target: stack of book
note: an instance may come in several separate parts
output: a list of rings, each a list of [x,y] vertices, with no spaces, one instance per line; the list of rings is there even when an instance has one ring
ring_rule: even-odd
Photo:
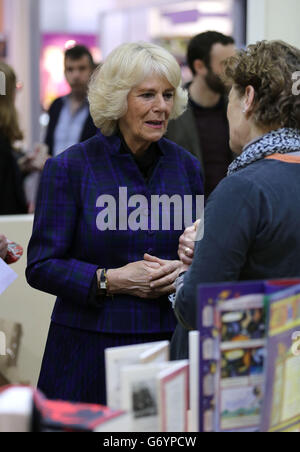
[[[36,389],[20,387],[7,387],[0,390],[0,431],[79,431],[114,432],[300,432],[300,279],[210,284],[199,285],[197,290],[198,310],[198,330],[189,333],[189,360],[169,361],[169,341],[164,341],[112,348],[105,351],[106,371],[107,406],[82,404],[47,400]]]

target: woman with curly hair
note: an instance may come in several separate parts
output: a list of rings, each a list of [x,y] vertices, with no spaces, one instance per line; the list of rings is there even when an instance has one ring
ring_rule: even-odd
[[[201,242],[196,242],[193,261],[188,271],[177,280],[177,294],[175,304],[175,311],[181,323],[177,328],[173,340],[172,347],[173,357],[180,358],[187,356],[188,350],[187,340],[188,330],[196,328],[197,310],[196,287],[200,283],[294,277],[300,277],[300,217],[299,213],[300,199],[300,95],[296,95],[294,87],[294,73],[300,70],[300,50],[281,41],[263,42],[247,47],[225,63],[225,78],[232,88],[229,95],[228,116],[230,128],[230,144],[237,157],[229,168],[228,176],[219,185],[211,195],[205,208],[204,237]],[[181,240],[181,259],[189,263],[184,256],[185,245],[192,236],[191,231],[186,231]]]

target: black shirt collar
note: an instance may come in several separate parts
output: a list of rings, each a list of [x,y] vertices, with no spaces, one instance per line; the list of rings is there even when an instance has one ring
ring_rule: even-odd
[[[120,130],[118,130],[117,133],[121,141],[120,154],[131,154],[135,161],[139,169],[143,175],[146,180],[149,180],[160,157],[161,157],[162,153],[159,146],[156,142],[151,143],[149,147],[142,155],[138,155],[134,154],[128,146]]]

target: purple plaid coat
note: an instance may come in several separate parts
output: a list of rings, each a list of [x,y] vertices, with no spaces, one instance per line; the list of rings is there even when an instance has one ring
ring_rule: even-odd
[[[104,137],[100,132],[92,138],[69,149],[57,157],[47,161],[40,184],[32,236],[28,251],[28,266],[26,272],[28,283],[34,288],[58,296],[51,319],[56,323],[80,329],[109,333],[146,333],[169,332],[174,329],[176,321],[167,297],[147,300],[127,295],[120,295],[105,298],[97,307],[88,303],[89,294],[97,268],[118,268],[135,261],[142,260],[145,252],[155,255],[163,259],[177,259],[178,240],[184,229],[174,231],[172,215],[170,231],[134,230],[111,230],[101,231],[97,226],[97,218],[102,209],[96,205],[100,195],[112,195],[117,201],[119,197],[119,187],[126,187],[128,191],[128,199],[133,195],[142,194],[150,201],[152,195],[198,195],[203,193],[203,187],[200,164],[191,154],[164,138],[158,142],[162,155],[148,184],[144,180],[131,154],[121,154],[120,149],[120,140],[119,136]],[[128,207],[128,214],[135,209]]]

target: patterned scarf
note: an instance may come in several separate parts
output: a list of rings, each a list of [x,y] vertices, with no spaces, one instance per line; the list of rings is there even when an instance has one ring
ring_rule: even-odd
[[[269,133],[256,140],[245,147],[241,155],[235,159],[228,169],[228,176],[256,161],[262,159],[275,153],[285,154],[300,151],[300,129],[283,128]]]

